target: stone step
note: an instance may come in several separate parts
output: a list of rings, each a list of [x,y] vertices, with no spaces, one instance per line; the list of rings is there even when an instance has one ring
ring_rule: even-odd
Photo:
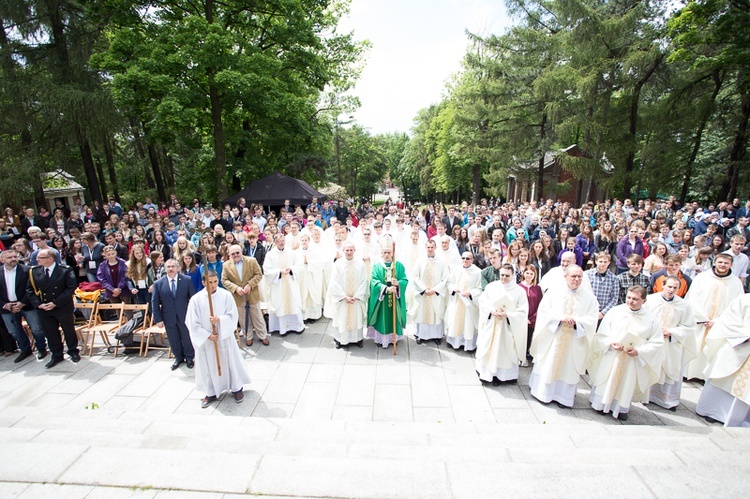
[[[500,490],[522,494],[572,496],[591,495],[677,495],[676,490],[689,497],[708,494],[740,495],[740,481],[720,479],[729,467],[738,477],[750,471],[750,440],[746,431],[719,427],[675,427],[512,424],[435,424],[296,420],[271,418],[157,414],[134,411],[83,410],[7,407],[0,416],[0,491],[6,482],[44,483],[77,486],[129,487],[133,490],[170,490],[298,496],[353,497],[472,497],[494,495]],[[665,475],[678,486],[675,490],[664,488]],[[611,483],[626,484],[613,492]]]

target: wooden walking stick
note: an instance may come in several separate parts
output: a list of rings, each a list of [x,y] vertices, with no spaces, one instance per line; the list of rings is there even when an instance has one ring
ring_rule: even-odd
[[[398,297],[394,292],[393,297],[393,356],[397,355],[397,317]],[[398,279],[396,275],[396,268],[395,245],[395,240],[392,244],[392,256],[393,254],[391,269],[392,267],[392,275],[398,283]]]
[[[209,282],[207,278],[206,283],[206,289],[208,298],[209,310],[210,316],[213,317],[214,313],[212,299],[212,295]],[[217,367],[218,374],[221,378],[222,373],[218,345],[218,341],[214,342]],[[218,335],[215,324],[211,323],[212,334],[216,334]]]

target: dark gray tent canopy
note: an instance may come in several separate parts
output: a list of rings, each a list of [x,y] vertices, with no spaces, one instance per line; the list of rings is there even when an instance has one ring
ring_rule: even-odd
[[[304,181],[290,177],[279,172],[275,172],[269,176],[253,181],[240,191],[222,201],[222,206],[227,204],[234,206],[240,198],[244,198],[248,204],[257,203],[270,206],[283,205],[285,200],[289,199],[292,205],[299,204],[304,206],[310,203],[313,197],[317,197],[320,203],[325,200],[326,196],[317,191]]]

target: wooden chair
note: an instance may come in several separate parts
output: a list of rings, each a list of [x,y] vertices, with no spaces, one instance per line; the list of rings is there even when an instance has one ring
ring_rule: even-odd
[[[123,324],[123,303],[99,303],[96,308],[96,313],[92,315],[89,326],[87,330],[86,341],[88,345],[89,358],[93,355],[93,349],[97,335],[102,339],[104,346],[109,347],[113,346],[110,340],[110,335]],[[112,312],[116,314],[116,319],[112,320],[104,320],[102,317],[102,312]]]
[[[121,321],[121,325],[123,325],[139,313],[142,314],[143,322],[140,327],[136,328],[133,332],[134,335],[137,334],[141,336],[141,347],[139,347],[139,356],[142,349],[143,339],[143,331],[146,329],[148,317],[147,315],[149,306],[148,304],[122,304]],[[117,357],[119,349],[121,345],[120,341],[116,339],[116,343],[113,348],[114,350],[114,357]]]
[[[144,322],[144,326],[147,325],[141,332],[142,337],[140,351],[140,356],[144,357],[147,356],[149,350],[166,350],[168,353],[168,358],[172,357],[171,347],[167,346],[151,346],[151,340],[153,336],[160,338],[163,345],[168,345],[168,341],[165,327],[156,327],[153,322],[154,321],[153,314],[148,315],[148,323]]]
[[[96,310],[98,303],[96,302],[74,302],[75,309],[80,310],[86,319],[86,321],[75,323],[75,329],[79,344],[81,348],[81,354],[86,355],[88,343],[88,331],[90,327],[96,323]]]
[[[22,317],[21,322],[23,331],[29,339],[31,351],[34,351],[35,347],[35,340],[32,332],[28,324],[25,319],[25,318]]]

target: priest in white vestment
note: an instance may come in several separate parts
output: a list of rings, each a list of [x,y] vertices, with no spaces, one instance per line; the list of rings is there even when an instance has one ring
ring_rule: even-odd
[[[659,321],[664,338],[663,357],[662,367],[659,381],[650,388],[648,399],[643,402],[652,402],[664,408],[675,411],[680,402],[682,382],[682,372],[685,363],[694,358],[697,350],[697,340],[696,335],[697,325],[689,303],[676,294],[682,284],[676,276],[668,276],[664,282],[662,292],[649,295],[647,299],[646,306],[653,316]]]
[[[462,263],[461,255],[455,247],[455,242],[448,236],[443,236],[441,239],[436,236],[432,239],[439,245],[436,251],[437,256],[442,259],[449,269],[455,266],[460,266]],[[452,240],[454,243],[453,247],[449,244]]]
[[[741,281],[730,272],[733,261],[733,256],[723,253],[715,256],[712,270],[698,274],[693,281],[685,297],[691,306],[698,325],[697,338],[698,348],[696,358],[687,364],[684,373],[686,379],[704,379],[704,371],[707,366],[707,360],[703,351],[706,336],[713,326],[714,322],[726,308],[732,300],[744,293]]]
[[[592,389],[589,399],[594,410],[610,414],[621,420],[626,420],[632,402],[641,402],[647,398],[649,389],[659,380],[662,365],[664,338],[660,324],[644,305],[647,297],[647,290],[641,286],[632,286],[627,292],[626,303],[616,306],[605,315],[594,338],[592,352],[594,360],[589,372]]]
[[[367,318],[367,309],[370,277],[362,260],[355,257],[356,248],[353,242],[346,242],[344,246],[345,258],[339,260],[334,264],[326,298],[324,313],[326,317],[332,319],[331,326],[336,348],[356,343],[361,349],[363,345],[363,333]]]
[[[481,281],[481,270],[473,264],[473,256],[471,252],[464,252],[461,258],[463,264],[452,267],[449,272],[448,287],[448,303],[445,318],[445,324],[446,342],[456,349],[463,347],[465,351],[472,351],[476,349],[476,339],[478,324],[478,299],[482,292]]]
[[[589,366],[591,343],[596,332],[599,310],[598,302],[592,291],[580,285],[585,275],[579,266],[573,264],[566,267],[564,278],[567,286],[553,286],[544,295],[539,306],[530,352],[533,358],[533,368],[529,381],[532,396],[544,403],[557,402],[560,407],[573,407],[575,396],[580,378]]]
[[[710,422],[720,422],[727,426],[750,427],[750,294],[744,294],[735,299],[718,318],[706,338],[706,346],[704,352],[709,362],[705,372],[706,382],[696,407],[696,413],[704,417]]]
[[[285,240],[284,235],[279,233],[274,238],[275,247],[267,253],[263,267],[269,293],[268,310],[269,332],[278,331],[282,336],[290,332],[301,334],[305,329],[302,311],[302,304],[299,285],[297,281],[301,268],[297,260],[297,254],[293,251],[285,248]]]
[[[575,253],[567,251],[566,250],[561,257],[560,265],[549,270],[542,278],[539,283],[539,285],[543,293],[546,293],[551,287],[556,286],[565,289],[566,285],[565,270],[569,265],[576,265],[576,260]],[[585,272],[580,285],[585,289],[591,289],[591,283]]]
[[[410,309],[407,295],[407,312],[411,313],[416,328],[414,336],[418,345],[427,340],[434,340],[437,344],[441,343],[444,330],[443,322],[445,311],[448,277],[448,268],[441,259],[436,258],[436,242],[431,240],[426,242],[426,257],[419,260],[409,277],[409,284],[406,288],[411,291],[413,303]]]
[[[325,296],[327,291],[327,286],[330,279],[332,266],[334,261],[330,254],[329,246],[324,241],[322,237],[322,229],[316,225],[315,225],[309,229],[310,237],[311,235],[310,248],[315,252],[323,255],[323,296]]]
[[[500,280],[488,284],[479,298],[479,326],[475,364],[479,379],[485,382],[492,382],[494,386],[498,386],[503,382],[514,382],[518,380],[520,360],[525,360],[528,328],[528,301],[525,291],[515,283],[515,271],[511,265],[503,264],[499,270]]]
[[[215,271],[209,270],[204,275],[204,289],[194,295],[188,304],[186,323],[195,352],[195,377],[196,389],[206,394],[201,407],[206,408],[212,403],[225,391],[230,391],[235,401],[239,404],[243,399],[243,385],[251,382],[235,337],[235,331],[238,319],[237,308],[231,293],[218,286],[219,278]],[[213,314],[211,314],[208,299],[209,289],[212,297]],[[219,372],[216,357],[217,348],[221,367],[221,375]],[[215,326],[215,332],[211,329]]]
[[[300,247],[297,251],[297,258],[300,268],[298,279],[300,290],[300,296],[302,301],[303,317],[305,323],[313,323],[322,316],[323,303],[324,297],[323,293],[324,265],[325,254],[316,251],[310,244],[310,237],[306,234],[300,235]]]
[[[366,270],[370,275],[373,265],[381,260],[381,247],[372,237],[372,229],[369,227],[363,227],[361,230],[361,239],[356,244],[356,255],[365,265]]]

